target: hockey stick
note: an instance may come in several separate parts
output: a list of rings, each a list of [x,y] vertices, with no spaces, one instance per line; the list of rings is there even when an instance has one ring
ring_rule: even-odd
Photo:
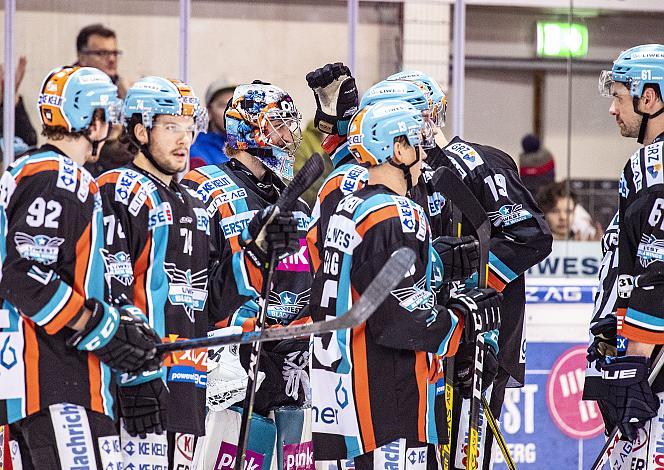
[[[472,226],[479,241],[480,257],[478,280],[479,287],[487,287],[489,245],[491,234],[491,224],[484,209],[470,189],[452,170],[446,167],[441,167],[436,172],[434,187],[457,207]],[[476,470],[479,450],[478,443],[479,414],[482,402],[482,384],[483,362],[486,350],[484,335],[479,334],[475,344],[475,366],[473,376],[473,394],[471,400],[470,420],[466,469]],[[492,414],[489,418],[490,426],[497,440],[505,461],[510,469],[516,467],[495,420]],[[449,445],[444,448],[444,467],[448,469],[451,452]],[[447,403],[448,380],[451,394],[452,392],[452,378],[446,370],[446,401]],[[448,429],[451,425],[451,413],[448,413]]]
[[[401,280],[413,263],[415,258],[413,251],[407,248],[401,248],[394,253],[365,290],[358,300],[354,301],[353,306],[344,314],[327,321],[268,329],[259,332],[255,331],[226,336],[206,337],[159,344],[157,350],[159,354],[201,348],[219,347],[228,345],[281,340],[326,333],[358,326],[369,318]]]
[[[255,401],[256,389],[256,379],[259,373],[260,355],[262,348],[262,342],[253,342],[250,356],[246,397],[244,401],[237,448],[234,470],[242,470],[245,458],[251,424],[251,418]],[[314,153],[307,161],[290,183],[279,196],[275,204],[280,211],[289,210],[295,202],[322,174],[324,170],[323,160],[320,154]],[[276,252],[272,250],[269,256],[269,262],[263,267],[267,272],[264,276],[261,290],[260,307],[254,330],[259,332],[263,331],[267,317],[269,294],[272,288],[272,280],[277,264]]]
[[[607,438],[606,442],[592,466],[590,470],[600,470],[609,460],[611,451],[620,438],[620,433],[618,427],[616,426]],[[654,381],[664,366],[664,348],[661,348],[655,359],[654,365],[648,377],[648,382],[651,386]]]

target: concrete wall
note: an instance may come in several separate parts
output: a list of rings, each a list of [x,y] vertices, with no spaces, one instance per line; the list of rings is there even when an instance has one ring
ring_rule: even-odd
[[[221,76],[237,82],[263,79],[282,87],[292,94],[305,119],[312,119],[316,104],[305,80],[306,73],[316,67],[347,58],[346,2],[333,2],[323,5],[314,1],[206,1],[194,0],[190,30],[190,81],[199,95],[203,97],[207,84]],[[120,59],[119,72],[130,80],[151,74],[176,77],[179,70],[178,36],[179,32],[178,2],[174,0],[118,0],[98,2],[83,0],[20,0],[17,6],[15,39],[17,56],[28,56],[28,68],[20,91],[32,113],[33,125],[38,124],[38,114],[35,109],[38,86],[45,75],[52,67],[75,62],[75,38],[81,27],[99,21],[116,31],[120,48],[125,53]],[[388,74],[396,72],[400,63],[400,4],[362,3],[359,16],[357,66],[358,85],[364,89]],[[4,39],[0,36],[0,48]]]

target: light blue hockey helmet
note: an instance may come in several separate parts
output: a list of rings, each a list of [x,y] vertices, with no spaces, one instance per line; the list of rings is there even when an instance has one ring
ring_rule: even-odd
[[[611,71],[601,71],[599,82],[599,91],[602,96],[611,97],[611,85],[615,82],[623,83],[628,89],[631,96],[635,98],[640,98],[646,85],[658,85],[660,94],[664,93],[664,45],[658,44],[649,44],[636,46],[622,52],[614,62]]]
[[[137,81],[130,87],[124,101],[123,114],[126,125],[134,114],[140,114],[142,118],[142,123],[147,129],[152,127],[155,116],[161,115],[190,116],[194,118],[195,124],[195,133],[206,130],[208,121],[206,108],[200,104],[200,100],[195,94],[191,86],[181,81],[154,76],[148,76]]]
[[[388,99],[393,99],[405,101],[411,104],[421,112],[428,112],[423,115],[424,121],[423,139],[421,143],[422,147],[426,149],[434,148],[435,144],[434,138],[436,131],[432,121],[427,119],[429,110],[429,104],[428,92],[425,91],[424,87],[413,82],[394,80],[383,80],[370,88],[364,93],[360,102],[360,108]]]
[[[368,166],[376,166],[389,161],[393,155],[395,138],[403,135],[411,146],[421,145],[424,122],[420,111],[408,102],[400,100],[382,100],[361,109],[353,116],[349,128],[348,139],[350,151],[359,163]]]
[[[428,93],[429,107],[431,118],[440,129],[445,126],[447,106],[447,98],[445,93],[436,80],[424,72],[411,70],[399,72],[388,77],[387,80],[395,80],[412,82],[423,88]]]
[[[46,76],[42,84],[38,101],[38,106],[42,123],[46,127],[62,127],[68,132],[80,132],[88,128],[92,122],[94,111],[102,108],[106,122],[113,123],[118,123],[122,103],[117,94],[117,88],[108,75],[98,69],[90,67],[67,66],[54,69]]]

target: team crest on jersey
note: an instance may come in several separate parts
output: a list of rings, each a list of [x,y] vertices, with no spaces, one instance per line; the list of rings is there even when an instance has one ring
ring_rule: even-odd
[[[510,226],[528,219],[532,218],[532,214],[523,208],[523,204],[510,204],[502,206],[498,211],[491,211],[487,214],[495,227],[504,226]]]
[[[202,311],[207,298],[207,268],[192,274],[190,269],[186,270],[179,270],[174,263],[164,263],[164,269],[169,279],[168,300],[173,305],[181,305],[184,309],[192,323],[195,321],[194,316],[195,311]]]
[[[109,288],[111,285],[111,280],[115,279],[123,285],[128,286],[132,284],[134,280],[130,256],[127,252],[121,251],[114,254],[105,249],[100,249],[105,265],[105,272],[104,276]]]
[[[301,309],[309,303],[310,297],[310,288],[298,294],[290,291],[283,291],[279,293],[271,291],[269,297],[268,317],[269,317],[281,323],[290,323],[299,313]]]
[[[468,145],[462,142],[457,142],[447,147],[446,149],[458,156],[465,162],[470,171],[485,163],[480,156],[475,149]]]
[[[637,256],[639,259],[640,263],[644,268],[655,262],[664,262],[664,240],[658,239],[651,235],[642,235],[640,243],[637,250]]]
[[[390,293],[399,301],[399,305],[410,312],[417,310],[432,310],[434,306],[434,296],[432,292],[426,288],[426,278],[422,276],[422,279],[412,286],[393,290]],[[427,325],[431,323],[427,320]]]
[[[32,236],[22,232],[17,232],[14,237],[16,248],[20,256],[25,259],[38,262],[44,265],[50,265],[56,262],[59,254],[59,246],[64,242],[64,238],[54,237],[50,237],[43,235],[38,235]]]

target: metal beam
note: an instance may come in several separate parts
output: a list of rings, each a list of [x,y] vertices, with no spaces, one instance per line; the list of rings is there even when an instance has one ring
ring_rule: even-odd
[[[356,45],[357,29],[359,18],[359,0],[347,0],[347,12],[348,40],[347,65],[353,74],[357,75],[356,66]]]
[[[4,39],[4,74],[3,115],[3,132],[4,142],[2,167],[4,171],[14,160],[15,109],[15,78],[14,51],[14,23],[16,7],[16,0],[5,0],[4,5],[4,26],[5,30]]]
[[[533,71],[546,71],[563,73],[567,73],[567,59],[557,59],[517,58],[470,56],[465,59],[465,65],[469,69],[510,70]],[[611,63],[606,61],[594,60],[574,59],[573,61],[575,74],[598,74],[600,71],[611,67]]]
[[[465,19],[465,0],[455,0],[453,24],[453,56],[452,60],[453,74],[452,114],[453,118],[453,133],[463,139],[465,79],[465,32],[466,28]]]
[[[179,75],[181,80],[188,83],[189,75],[188,53],[189,43],[189,29],[191,13],[191,0],[180,0],[179,3]]]

